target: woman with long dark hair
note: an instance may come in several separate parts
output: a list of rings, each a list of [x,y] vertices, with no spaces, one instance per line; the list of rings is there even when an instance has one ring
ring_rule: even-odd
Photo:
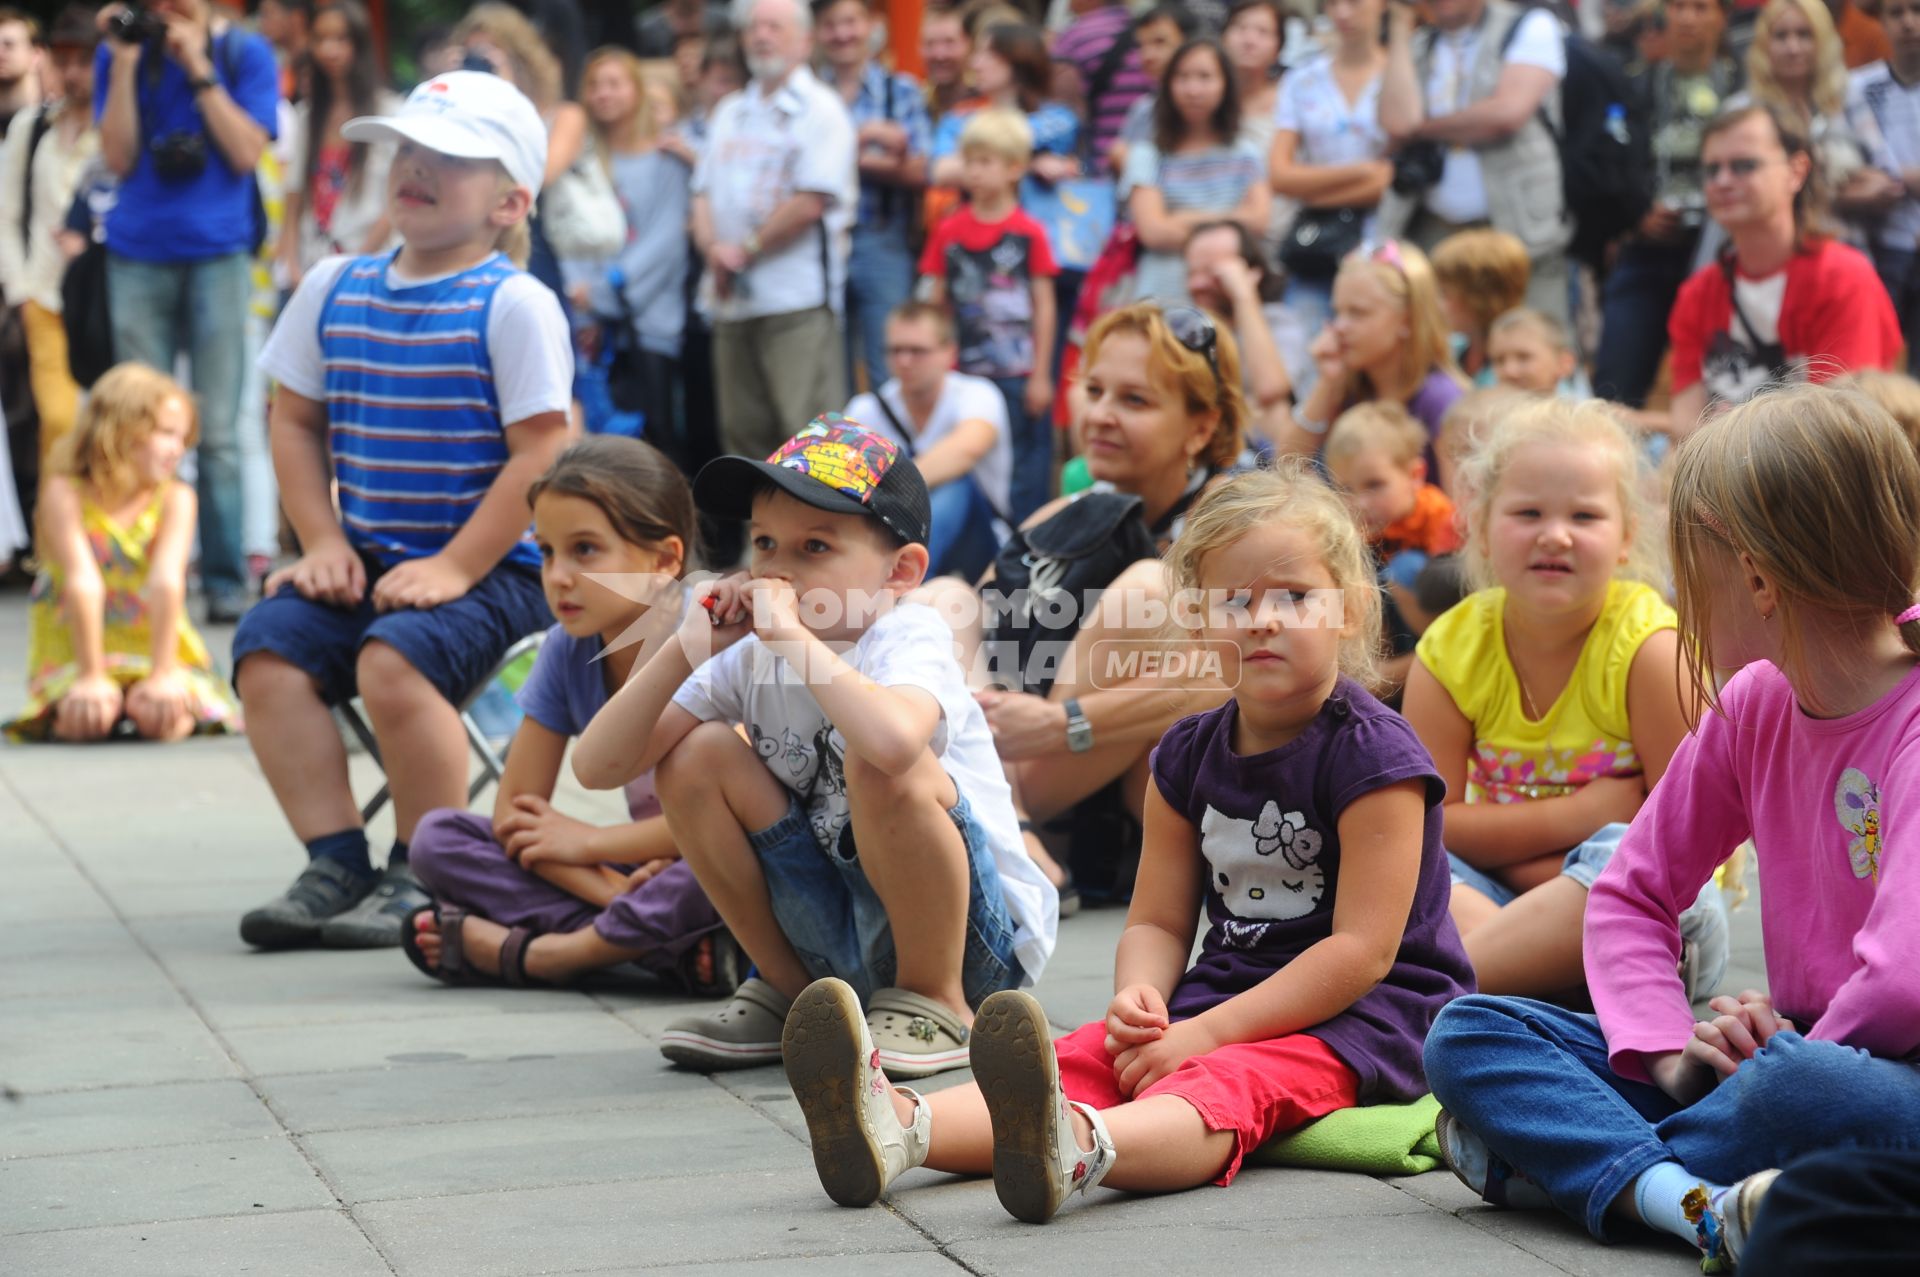
[[[278,249],[289,289],[297,285],[305,271],[323,257],[339,253],[358,254],[378,251],[392,239],[386,211],[387,172],[393,155],[391,146],[349,142],[340,135],[341,125],[355,116],[387,114],[397,108],[398,99],[381,82],[369,13],[358,0],[333,0],[315,12],[304,69],[309,86],[307,99],[295,108],[294,159],[286,178],[284,226]]]

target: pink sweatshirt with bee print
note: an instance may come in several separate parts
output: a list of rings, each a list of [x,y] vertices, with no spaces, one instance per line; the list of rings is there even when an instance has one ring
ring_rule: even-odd
[[[1676,920],[1719,865],[1749,836],[1755,841],[1767,976],[1775,1009],[1810,1038],[1840,1042],[1892,1060],[1920,1056],[1920,666],[1875,704],[1842,718],[1816,719],[1802,711],[1784,674],[1762,661],[1734,676],[1721,695],[1722,713],[1708,713],[1682,744],[1590,894],[1585,923],[1585,970],[1615,1072],[1645,1082],[1644,1054],[1681,1050],[1695,1021],[1675,970],[1682,946]]]

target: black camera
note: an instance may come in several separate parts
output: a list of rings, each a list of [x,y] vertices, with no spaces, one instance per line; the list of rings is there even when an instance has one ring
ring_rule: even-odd
[[[149,143],[148,148],[156,175],[165,181],[189,181],[199,177],[205,171],[208,157],[206,137],[201,133],[175,130],[156,137]]]
[[[108,21],[106,30],[111,39],[126,44],[147,44],[164,39],[167,30],[166,21],[137,3],[129,3]]]
[[[1403,146],[1395,155],[1393,161],[1392,190],[1403,196],[1419,195],[1437,183],[1443,174],[1445,163],[1445,153],[1438,143],[1428,140],[1419,140]]]

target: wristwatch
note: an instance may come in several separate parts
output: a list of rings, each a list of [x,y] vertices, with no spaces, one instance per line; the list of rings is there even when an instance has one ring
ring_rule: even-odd
[[[213,76],[202,76],[189,81],[190,90],[195,97],[208,89],[217,87],[219,81]]]
[[[1070,698],[1063,702],[1067,715],[1067,740],[1070,751],[1077,753],[1087,752],[1094,746],[1092,727],[1084,714],[1077,699]]]

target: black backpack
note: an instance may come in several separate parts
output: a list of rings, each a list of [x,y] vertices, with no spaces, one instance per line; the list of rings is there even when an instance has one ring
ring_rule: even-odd
[[[1655,182],[1647,109],[1643,97],[1616,56],[1574,32],[1564,33],[1566,73],[1561,85],[1561,120],[1557,126],[1543,107],[1541,117],[1560,151],[1565,207],[1575,229],[1568,255],[1599,270],[1603,267],[1605,250],[1612,241],[1635,228],[1652,204]],[[1525,12],[1505,33],[1501,50],[1504,57],[1526,16]]]
[[[1158,556],[1157,547],[1141,515],[1142,500],[1138,495],[1096,491],[1083,494],[1037,526],[1012,532],[994,561],[993,578],[980,590],[987,614],[984,649],[994,681],[1010,689],[1045,696],[1081,624],[1107,586],[1134,562]]]

